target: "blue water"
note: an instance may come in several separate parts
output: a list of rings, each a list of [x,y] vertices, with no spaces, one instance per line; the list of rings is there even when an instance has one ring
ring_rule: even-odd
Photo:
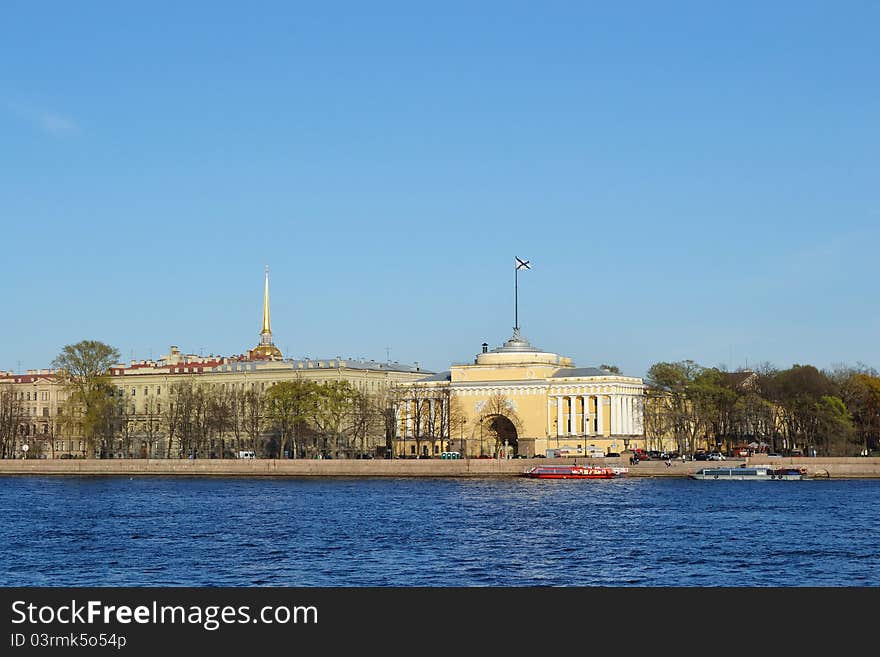
[[[880,586],[880,481],[702,482],[680,479],[645,479],[544,481],[521,479],[235,479],[0,477],[0,586],[448,586]]]

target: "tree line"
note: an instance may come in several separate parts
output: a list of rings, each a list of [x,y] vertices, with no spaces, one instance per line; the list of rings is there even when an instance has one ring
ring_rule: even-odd
[[[880,378],[876,370],[862,366],[820,370],[813,366],[796,364],[787,369],[778,369],[767,363],[754,370],[729,371],[719,367],[703,367],[691,360],[655,363],[648,371],[644,418],[645,432],[649,445],[661,446],[661,440],[672,437],[681,453],[692,453],[699,449],[720,449],[730,454],[736,447],[752,443],[767,451],[790,454],[794,449],[826,456],[846,456],[872,453],[880,448]]]

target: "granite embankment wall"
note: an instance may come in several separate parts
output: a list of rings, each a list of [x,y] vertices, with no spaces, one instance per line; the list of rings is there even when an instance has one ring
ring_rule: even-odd
[[[629,468],[628,476],[647,477],[683,477],[704,467],[738,467],[741,463],[805,467],[810,475],[834,479],[853,478],[880,478],[880,458],[755,458],[749,459],[733,459],[722,462],[672,462],[669,467],[662,461],[643,461],[633,466],[625,459],[524,459],[502,460],[476,459],[450,460],[281,460],[268,459],[248,460],[146,460],[142,459],[0,460],[0,475],[20,475],[199,476],[255,476],[416,477],[471,477],[516,476],[531,466],[563,463],[623,465]]]

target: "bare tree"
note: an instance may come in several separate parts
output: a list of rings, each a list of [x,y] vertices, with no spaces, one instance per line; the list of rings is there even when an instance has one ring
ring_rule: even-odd
[[[159,442],[161,438],[161,423],[162,419],[161,402],[154,396],[150,396],[145,401],[142,418],[142,432],[143,439],[146,444],[146,458],[152,458],[158,450]]]
[[[256,452],[258,451],[257,444],[263,433],[265,422],[264,412],[265,408],[265,401],[263,393],[254,387],[243,392],[244,428],[245,432],[249,440],[250,449]],[[262,455],[263,451],[262,447],[258,450]]]
[[[115,429],[116,433],[119,437],[119,446],[125,459],[131,457],[131,444],[132,438],[137,429],[136,424],[136,403],[134,398],[130,395],[123,394],[121,397],[115,397],[112,401],[111,409],[115,416]]]
[[[480,415],[480,422],[487,436],[493,443],[493,454],[497,456],[505,438],[504,432],[505,424],[500,418],[505,418],[511,423],[518,434],[522,432],[523,422],[516,411],[514,404],[504,394],[499,392],[488,398],[482,408]]]
[[[372,448],[371,439],[377,435],[383,419],[382,411],[375,396],[360,390],[355,390],[350,403],[349,423],[348,432],[351,436],[357,455],[362,456],[366,455]]]
[[[422,444],[426,439],[431,441],[430,408],[433,393],[429,387],[418,383],[398,387],[397,391],[401,398],[400,408],[404,416],[405,423],[403,427],[404,433],[404,447],[406,438],[412,438],[415,443],[415,450],[417,457],[423,456]]]
[[[167,408],[162,414],[163,422],[167,439],[166,458],[180,458],[182,454],[182,448],[179,434],[180,434],[181,417],[185,409],[186,389],[191,386],[191,382],[187,380],[181,380],[173,383],[169,389]],[[177,437],[177,450],[174,450],[174,443]]]
[[[5,384],[0,387],[0,458],[14,458],[20,418],[22,414],[22,406],[12,385]]]
[[[231,402],[227,391],[216,386],[211,386],[205,390],[207,411],[206,431],[208,432],[208,448],[212,456],[224,458],[226,453],[225,434],[232,421],[231,416]]]
[[[405,397],[405,388],[399,384],[394,383],[382,387],[375,395],[374,400],[377,410],[381,417],[381,427],[384,431],[385,452],[389,458],[394,458],[394,446],[400,434],[401,413]],[[405,441],[401,452],[405,451]]]
[[[227,394],[227,400],[229,407],[229,423],[228,428],[233,440],[233,452],[236,453],[241,449],[244,430],[245,418],[245,406],[244,393],[240,388],[232,387]]]

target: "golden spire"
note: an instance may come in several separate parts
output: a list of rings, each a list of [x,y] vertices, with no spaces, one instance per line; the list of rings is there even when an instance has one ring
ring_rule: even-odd
[[[269,293],[269,266],[266,264],[265,271],[265,287],[263,307],[263,318],[261,335],[266,334],[271,335],[270,320]]]
[[[265,275],[265,283],[263,309],[263,318],[259,344],[249,352],[250,358],[279,360],[283,357],[281,352],[273,343],[270,322],[269,289],[269,266],[266,264]]]

